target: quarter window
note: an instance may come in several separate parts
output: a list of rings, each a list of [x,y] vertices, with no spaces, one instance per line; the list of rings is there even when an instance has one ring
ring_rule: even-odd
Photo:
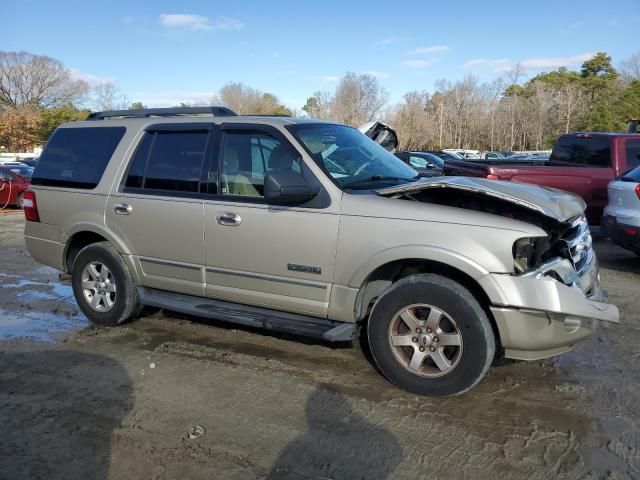
[[[15,177],[14,176],[8,173],[0,171],[0,180],[3,181],[8,181],[12,182],[15,181]]]
[[[48,142],[33,173],[32,184],[87,189],[94,189],[100,181],[109,161],[126,130],[124,127],[91,127],[87,128],[60,128],[56,130]]]
[[[132,162],[125,185],[126,187],[179,192],[197,193],[200,189],[200,180],[210,132],[204,131],[162,131],[145,133]]]

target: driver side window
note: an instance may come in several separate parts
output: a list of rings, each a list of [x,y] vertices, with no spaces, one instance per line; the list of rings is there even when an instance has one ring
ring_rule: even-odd
[[[225,131],[222,138],[221,157],[221,193],[225,195],[240,196],[260,198],[264,196],[264,180],[267,173],[276,170],[291,170],[300,173],[301,169],[301,158],[288,144],[267,133],[255,131]]]

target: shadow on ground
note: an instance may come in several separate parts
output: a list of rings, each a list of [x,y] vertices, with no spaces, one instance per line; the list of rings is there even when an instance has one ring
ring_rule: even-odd
[[[41,351],[24,353],[12,353],[0,352],[0,428],[0,479],[48,479],[53,478],[102,480],[107,478],[111,456],[111,435],[131,409],[133,402],[133,387],[128,374],[120,364],[103,356],[73,352]]]
[[[389,478],[402,459],[402,448],[393,434],[378,425],[375,425],[353,411],[347,396],[335,390],[328,385],[318,385],[309,397],[305,407],[307,426],[307,431],[288,445],[279,455],[266,480],[299,480],[313,478],[385,479]]]

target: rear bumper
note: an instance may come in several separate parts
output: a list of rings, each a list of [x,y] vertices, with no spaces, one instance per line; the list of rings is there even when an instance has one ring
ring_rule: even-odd
[[[541,275],[516,276],[510,275],[492,275],[504,294],[502,305],[494,304],[491,309],[500,334],[500,338],[506,357],[525,360],[534,360],[548,357],[569,351],[575,344],[587,338],[594,332],[601,321],[619,323],[619,312],[616,306],[608,303],[607,295],[600,287],[597,262],[594,255],[593,264],[584,275],[573,284],[567,285],[549,276]],[[581,289],[580,280],[584,283]]]
[[[601,222],[601,233],[606,237],[607,237],[614,243],[628,249],[640,254],[640,227],[626,224],[618,222],[616,217],[611,215],[605,215]]]
[[[65,244],[40,238],[25,236],[25,241],[27,249],[31,256],[38,262],[52,267],[61,271],[66,271],[63,261],[64,256]]]

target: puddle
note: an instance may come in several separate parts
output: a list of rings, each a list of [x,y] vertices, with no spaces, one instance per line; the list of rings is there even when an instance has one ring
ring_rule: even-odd
[[[8,275],[0,272],[0,277],[5,278],[10,278],[14,283],[2,283],[3,288],[19,289],[23,291],[16,293],[16,297],[25,300],[54,300],[73,301],[73,293],[71,285],[53,281],[37,281],[19,277],[15,275]],[[30,289],[24,290],[24,287],[37,287],[34,289]]]
[[[51,290],[49,291],[35,290],[29,290],[18,293],[16,296],[21,299],[26,300],[54,300],[73,301],[73,293],[71,285],[65,285],[58,283],[45,284],[33,282],[29,285],[37,285],[47,287]]]
[[[47,342],[53,342],[56,335],[74,330],[79,330],[88,326],[88,320],[81,314],[71,316],[69,315],[34,311],[22,312],[11,312],[4,310],[0,310],[0,341],[18,338],[30,338]]]

